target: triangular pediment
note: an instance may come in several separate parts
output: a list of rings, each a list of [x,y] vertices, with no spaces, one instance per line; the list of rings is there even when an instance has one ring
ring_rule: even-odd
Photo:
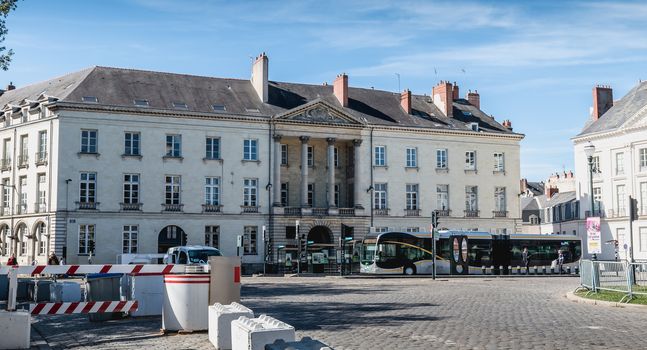
[[[274,116],[273,120],[280,121],[295,121],[300,122],[321,124],[352,125],[364,125],[366,121],[362,121],[325,101],[318,99],[308,103]]]

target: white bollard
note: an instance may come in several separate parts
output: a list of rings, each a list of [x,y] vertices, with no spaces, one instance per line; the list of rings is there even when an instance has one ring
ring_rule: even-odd
[[[300,341],[290,342],[286,342],[283,340],[278,340],[271,344],[265,346],[265,350],[290,350],[294,349],[303,350],[332,350],[332,348],[325,344],[317,340],[315,340],[309,337],[303,337]]]
[[[290,342],[295,341],[295,328],[283,322],[266,315],[261,315],[260,317],[252,319],[243,316],[238,319],[233,321],[231,325],[232,350],[264,350],[266,344],[270,344],[280,339]]]
[[[0,349],[29,349],[30,345],[31,317],[30,312],[20,311],[0,311]]]
[[[242,316],[249,318],[253,318],[254,316],[253,311],[243,305],[234,302],[229,305],[223,305],[219,303],[209,306],[208,317],[209,326],[208,330],[209,340],[215,347],[217,349],[232,349],[231,326],[232,321],[236,320]]]

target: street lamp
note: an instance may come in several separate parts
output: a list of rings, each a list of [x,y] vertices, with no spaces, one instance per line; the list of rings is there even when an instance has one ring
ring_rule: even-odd
[[[593,156],[595,152],[595,146],[589,142],[584,148],[584,152],[586,156],[588,161],[590,181],[590,188],[591,212],[590,216],[594,216],[594,211],[595,205],[594,205],[593,182],[593,171],[594,169]]]
[[[299,220],[295,220],[296,232],[296,236],[298,248],[297,273],[301,273],[301,240],[299,226],[300,223]]]

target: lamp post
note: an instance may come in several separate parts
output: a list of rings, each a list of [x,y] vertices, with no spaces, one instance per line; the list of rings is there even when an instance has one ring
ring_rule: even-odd
[[[589,144],[584,147],[584,152],[587,158],[588,162],[590,181],[590,185],[589,189],[590,191],[591,215],[589,216],[594,216],[594,209],[595,207],[593,189],[593,171],[594,169],[593,156],[595,152],[595,146],[589,142]]]
[[[300,274],[301,272],[301,240],[299,226],[299,220],[296,220],[295,224],[296,228],[296,235],[298,248],[297,273]]]

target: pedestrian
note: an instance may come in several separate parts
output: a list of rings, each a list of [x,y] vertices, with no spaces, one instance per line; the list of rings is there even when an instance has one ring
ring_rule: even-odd
[[[60,262],[54,251],[52,251],[49,256],[47,263],[49,265],[59,265],[60,263]]]
[[[16,258],[15,253],[12,253],[10,257],[7,262],[7,265],[10,266],[14,266],[18,265],[17,259]]]
[[[562,274],[562,268],[564,261],[564,255],[561,249],[559,250],[558,251],[558,264],[559,274]]]
[[[526,272],[527,276],[529,273],[529,259],[528,248],[526,247],[525,246],[522,252],[522,259]]]

